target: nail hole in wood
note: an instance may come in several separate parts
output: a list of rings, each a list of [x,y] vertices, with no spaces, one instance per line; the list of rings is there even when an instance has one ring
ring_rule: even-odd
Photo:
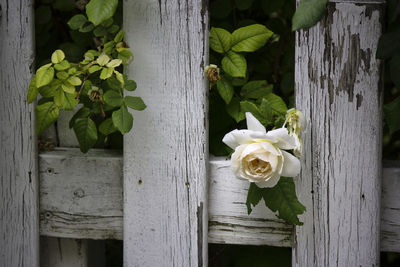
[[[53,168],[49,168],[45,171],[49,174],[53,174],[54,173],[54,169]]]
[[[141,185],[142,184],[142,180],[140,179],[139,179],[138,184]]]

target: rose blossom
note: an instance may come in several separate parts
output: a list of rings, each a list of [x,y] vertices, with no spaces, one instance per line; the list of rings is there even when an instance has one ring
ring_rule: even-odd
[[[287,128],[280,128],[267,132],[265,128],[251,113],[247,112],[246,117],[248,130],[234,130],[224,136],[223,142],[236,151],[231,156],[231,167],[236,176],[249,180],[251,182],[255,182],[257,186],[262,188],[275,186],[278,182],[281,176],[294,177],[298,175],[300,171],[300,161],[294,156],[284,150],[292,150],[296,148],[296,138],[288,134]]]

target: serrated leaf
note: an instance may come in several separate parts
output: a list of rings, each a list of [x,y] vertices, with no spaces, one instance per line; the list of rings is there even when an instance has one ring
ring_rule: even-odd
[[[254,81],[251,81],[245,84],[241,89],[241,95],[247,98],[259,99],[267,95],[272,92],[273,86],[274,85],[268,85],[267,81],[263,80],[258,80]]]
[[[76,120],[80,118],[84,118],[88,117],[91,113],[91,111],[90,109],[86,107],[83,107],[77,111],[70,120],[69,123],[69,128],[73,128],[73,124],[74,125]]]
[[[88,69],[89,73],[93,73],[103,68],[97,65],[94,65],[92,66]]]
[[[118,4],[118,0],[90,0],[90,1],[86,6],[86,13],[88,17],[89,21],[90,21],[96,26],[110,18],[114,15],[116,9]]]
[[[300,29],[304,29],[309,28],[315,25],[321,19],[325,12],[328,0],[301,0],[299,5],[297,8],[292,20],[292,30],[294,31]]]
[[[66,60],[64,60],[59,63],[54,65],[54,68],[59,71],[62,71],[68,69],[70,66],[69,62]]]
[[[120,59],[114,59],[112,60],[105,65],[108,67],[114,68],[119,66],[120,64],[121,66],[122,60]]]
[[[306,207],[301,204],[298,199],[296,193],[293,178],[281,177],[278,183],[275,187],[271,188],[262,188],[263,197],[266,206],[274,212],[279,212],[278,217],[286,221],[286,222],[298,225],[304,224],[299,220],[298,215],[302,214],[306,211]]]
[[[246,201],[247,211],[248,211],[248,215],[250,215],[252,211],[252,206],[255,207],[260,201],[263,197],[263,192],[261,188],[257,187],[255,183],[250,183],[250,184]]]
[[[245,57],[237,53],[230,51],[229,51],[226,56],[222,59],[222,67],[224,71],[228,74],[233,77],[243,77],[243,79],[246,75],[247,67],[247,63]]]
[[[397,97],[396,99],[388,104],[384,104],[384,117],[385,121],[388,125],[391,134],[399,130],[400,128],[400,97]]]
[[[65,59],[65,55],[63,51],[59,49],[54,52],[53,53],[51,57],[51,59],[52,63],[56,64],[61,62]]]
[[[230,50],[232,41],[232,37],[231,33],[230,33],[224,29],[220,28],[216,28],[212,27],[210,31],[209,38],[210,48],[214,50],[215,52],[222,53],[228,52]]]
[[[272,111],[275,114],[284,116],[286,114],[287,108],[286,104],[285,103],[282,98],[272,93],[271,93],[267,95],[263,98],[263,99],[260,107],[264,105],[267,105]]]
[[[97,132],[96,124],[89,118],[80,118],[75,121],[73,128],[74,131],[80,146],[80,150],[84,153],[86,153],[96,142],[98,137]]]
[[[116,111],[115,110],[112,114],[112,119],[113,123],[119,131],[123,134],[129,132],[132,127],[133,123],[133,118],[132,116],[125,105],[122,105],[121,108]]]
[[[146,105],[140,97],[126,96],[124,99],[125,102],[127,106],[133,109],[138,110],[144,110],[146,107]]]
[[[100,79],[104,79],[103,80],[107,79],[111,77],[114,71],[114,70],[115,69],[106,67],[104,68],[103,68],[100,75]]]
[[[37,106],[36,108],[37,124],[37,130],[36,128],[37,135],[39,135],[52,124],[56,121],[59,115],[59,109],[55,104],[55,103],[50,101]]]
[[[226,110],[229,115],[238,123],[241,121],[243,121],[245,118],[245,113],[241,111],[240,102],[239,98],[235,97],[233,97],[230,103],[226,106]]]
[[[31,81],[29,85],[29,87],[27,95],[27,99],[28,103],[32,103],[36,99],[39,92],[39,90],[36,86],[36,77],[34,76]]]
[[[234,94],[234,89],[230,81],[229,81],[223,77],[222,78],[222,79],[217,82],[217,89],[220,95],[227,105],[228,104],[229,104]]]
[[[117,131],[117,129],[114,125],[111,118],[109,118],[102,122],[99,126],[99,130],[102,134],[107,135],[108,135],[116,131]]]
[[[135,81],[131,80],[127,80],[125,83],[125,85],[124,89],[128,91],[134,91],[137,87],[137,85]]]
[[[72,30],[77,30],[83,26],[87,21],[87,18],[82,14],[78,14],[74,16],[73,16],[67,23]]]
[[[105,103],[113,107],[119,107],[122,105],[123,99],[121,95],[115,91],[111,90],[108,90],[103,96],[103,100],[104,98]]]
[[[104,66],[105,65],[110,61],[110,57],[105,54],[103,54],[99,56],[96,61],[100,66]]]
[[[54,68],[49,66],[51,66],[51,63],[48,64],[43,66],[37,70],[36,77],[36,87],[39,87],[37,88],[44,86],[48,84],[53,80],[54,76]]]
[[[249,112],[257,118],[263,125],[266,124],[266,119],[264,115],[261,112],[258,106],[253,103],[254,102],[246,101],[242,101],[240,102],[241,112],[245,113],[248,112]]]
[[[267,29],[264,25],[258,24],[248,26],[239,28],[232,33],[232,50],[236,52],[253,52],[264,46],[267,41],[273,34],[273,32]]]

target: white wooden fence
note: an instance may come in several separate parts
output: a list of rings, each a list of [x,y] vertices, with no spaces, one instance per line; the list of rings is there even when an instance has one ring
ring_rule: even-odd
[[[90,245],[85,239],[124,239],[124,266],[207,266],[207,243],[251,244],[293,247],[293,266],[379,266],[379,251],[400,251],[400,164],[396,162],[385,163],[382,174],[381,158],[382,120],[382,85],[380,81],[380,62],[375,59],[375,53],[382,26],[383,0],[339,0],[329,2],[327,15],[313,29],[296,32],[296,105],[308,117],[308,128],[304,137],[305,154],[300,177],[295,178],[298,194],[308,210],[303,216],[304,226],[296,227],[286,224],[263,206],[258,206],[249,217],[245,205],[248,184],[233,177],[226,159],[208,157],[207,87],[202,74],[208,55],[208,1],[170,1],[140,0],[124,1],[124,24],[128,41],[135,55],[135,63],[127,71],[139,84],[138,92],[148,105],[146,111],[134,114],[134,132],[126,135],[123,154],[115,151],[93,149],[86,155],[73,148],[59,148],[51,152],[37,154],[34,127],[33,107],[25,102],[27,85],[33,71],[33,0],[0,1],[0,115],[1,121],[0,266],[39,266],[39,219],[41,236],[81,239],[42,239],[42,266],[87,266]],[[67,131],[64,135],[65,147],[74,144]]]

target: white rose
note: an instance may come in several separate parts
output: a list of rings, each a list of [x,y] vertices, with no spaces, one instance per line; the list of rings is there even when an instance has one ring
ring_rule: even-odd
[[[251,113],[247,112],[246,117],[248,130],[234,130],[224,136],[223,142],[236,151],[231,156],[231,167],[236,176],[249,180],[251,182],[255,182],[257,186],[262,188],[275,186],[278,182],[281,176],[294,177],[298,175],[300,171],[300,162],[295,156],[283,150],[291,150],[296,148],[296,139],[288,133],[287,128],[281,128],[267,132],[265,128]]]

